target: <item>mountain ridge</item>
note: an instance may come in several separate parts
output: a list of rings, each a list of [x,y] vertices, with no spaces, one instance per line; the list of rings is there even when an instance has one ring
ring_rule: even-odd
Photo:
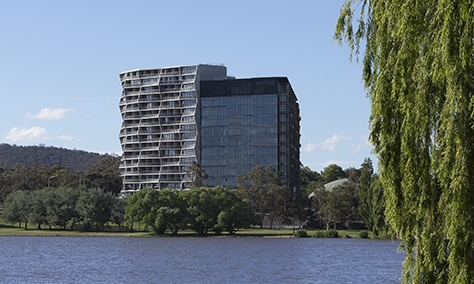
[[[21,164],[26,166],[30,166],[35,164],[44,165],[48,167],[59,166],[67,167],[72,170],[85,172],[88,166],[96,164],[101,160],[107,157],[117,157],[116,155],[106,154],[102,154],[81,150],[61,148],[52,146],[46,146],[42,144],[35,146],[22,146],[12,145],[5,143],[0,143],[0,167],[7,168],[12,168],[17,164]]]

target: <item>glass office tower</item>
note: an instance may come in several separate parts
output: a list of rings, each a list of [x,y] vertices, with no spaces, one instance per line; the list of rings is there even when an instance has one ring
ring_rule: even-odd
[[[152,69],[139,69],[119,73],[123,90],[119,106],[123,120],[119,137],[123,152],[120,168],[123,184],[122,193],[133,192],[146,187],[158,189],[166,188],[185,189],[189,187],[189,178],[186,173],[193,161],[198,162],[210,177],[203,182],[209,186],[222,185],[233,189],[236,184],[235,175],[245,175],[256,165],[271,166],[282,173],[282,183],[293,189],[299,188],[299,155],[300,123],[299,108],[296,97],[287,78],[281,77],[241,79],[227,78],[226,67],[218,65],[190,65]]]
[[[282,183],[291,188],[299,188],[299,172],[300,166],[299,153],[300,143],[299,108],[296,97],[287,78],[279,77],[267,78],[231,79],[220,81],[201,81],[201,92],[200,141],[201,149],[199,163],[209,176],[205,183],[210,186],[223,185],[233,189],[236,185],[236,175],[246,175],[255,165],[272,166],[282,174]]]

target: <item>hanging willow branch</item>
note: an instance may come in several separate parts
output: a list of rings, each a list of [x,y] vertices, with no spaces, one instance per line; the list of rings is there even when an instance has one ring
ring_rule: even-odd
[[[474,283],[474,58],[474,2],[470,0],[346,0],[341,9],[341,13],[336,25],[335,38],[340,44],[344,39],[351,49],[351,56],[358,56],[360,48],[364,47],[363,66],[363,80],[371,103],[370,128],[370,139],[378,156],[380,177],[385,189],[387,219],[392,229],[402,240],[402,246],[407,252],[403,273],[403,281],[409,283]],[[359,13],[359,18],[354,20],[355,13]]]

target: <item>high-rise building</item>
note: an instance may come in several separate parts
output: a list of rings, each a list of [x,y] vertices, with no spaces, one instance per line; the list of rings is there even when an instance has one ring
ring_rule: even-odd
[[[255,165],[272,166],[282,174],[282,182],[292,189],[299,188],[299,141],[300,137],[299,126],[300,119],[297,99],[287,78],[283,77],[239,79],[226,77],[226,66],[206,65],[196,65],[134,70],[119,73],[123,89],[120,105],[123,120],[119,138],[123,152],[120,170],[123,181],[123,192],[132,192],[148,187],[159,189],[169,187],[179,189],[188,188],[190,182],[187,172],[192,162],[197,162],[208,175],[205,184],[210,186],[221,185],[232,188],[236,185],[235,177],[239,174],[246,175]]]

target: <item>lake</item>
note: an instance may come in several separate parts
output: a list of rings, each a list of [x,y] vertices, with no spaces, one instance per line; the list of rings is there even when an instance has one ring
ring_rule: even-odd
[[[209,237],[205,238],[191,237],[142,238],[136,237],[0,237],[0,283],[191,283],[400,283],[401,265],[406,254],[397,252],[399,241],[357,239],[318,239],[239,237]]]

